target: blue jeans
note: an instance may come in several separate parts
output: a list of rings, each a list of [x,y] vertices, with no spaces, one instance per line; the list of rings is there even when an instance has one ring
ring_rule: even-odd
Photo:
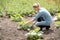
[[[45,27],[47,31],[48,29],[49,31],[50,25],[46,25],[47,23],[47,22],[40,18],[37,19],[38,23],[37,21],[36,26],[41,28],[41,31],[43,27]]]

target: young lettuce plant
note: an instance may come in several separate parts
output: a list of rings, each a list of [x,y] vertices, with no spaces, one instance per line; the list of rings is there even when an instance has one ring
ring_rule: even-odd
[[[18,29],[28,30],[29,26],[27,25],[25,25],[24,21],[20,21],[22,22],[19,22]]]
[[[60,21],[60,14],[58,17],[57,15],[57,20]]]
[[[11,20],[16,21],[22,21],[23,19],[23,17],[19,14],[13,14],[15,15],[11,16]]]
[[[29,33],[25,34],[25,35],[27,38],[27,40],[41,40],[42,33],[38,31],[41,29],[38,27],[34,28],[36,29],[30,31]]]
[[[60,22],[58,20],[56,23],[55,21],[56,28],[60,28]]]
[[[27,40],[36,40],[41,39],[42,33],[36,32],[30,32],[24,35],[27,37]]]

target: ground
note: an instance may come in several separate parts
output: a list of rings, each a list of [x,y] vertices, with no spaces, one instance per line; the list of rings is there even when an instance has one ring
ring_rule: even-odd
[[[11,21],[11,19],[6,17],[2,17],[1,19],[0,17],[0,40],[26,40],[25,34],[28,32],[21,30],[17,30],[18,24],[18,22]],[[60,40],[60,28],[56,29],[55,26],[51,25],[54,27],[50,27],[52,28],[50,29],[54,31],[50,31],[49,34],[43,34],[42,38],[43,36],[43,39],[41,40]]]

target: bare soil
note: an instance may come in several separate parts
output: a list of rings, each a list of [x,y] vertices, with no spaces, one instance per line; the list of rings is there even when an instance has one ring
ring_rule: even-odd
[[[0,40],[26,40],[25,33],[26,35],[27,31],[21,30],[17,30],[18,24],[18,22],[11,21],[11,19],[6,17],[5,18],[3,17],[1,18],[0,19]],[[60,40],[60,28],[56,29],[58,28],[55,28],[54,23],[51,27],[51,29],[48,34],[45,32],[42,37],[44,38],[41,40]]]

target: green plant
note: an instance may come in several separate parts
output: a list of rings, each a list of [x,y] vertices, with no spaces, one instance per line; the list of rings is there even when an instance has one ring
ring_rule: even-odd
[[[7,14],[7,15],[10,19],[10,16],[12,16],[16,14],[17,13],[12,12],[14,11],[9,11]]]
[[[27,40],[40,40],[41,38],[42,33],[39,32],[40,28],[38,27],[37,26],[34,30],[30,30],[29,33],[25,34],[26,37],[27,35]],[[29,28],[28,24],[24,24],[26,23],[24,21],[20,21],[22,22],[19,22],[18,27],[18,29],[28,30]]]
[[[4,16],[3,15],[3,14],[0,10],[0,17]]]
[[[36,27],[35,29],[30,31],[31,32],[39,32],[40,28],[41,27]]]
[[[25,25],[24,21],[20,21],[22,22],[19,22],[18,27],[18,29],[28,30],[29,28],[29,26],[27,25]]]
[[[58,15],[57,18],[58,21],[60,21],[60,15]]]
[[[4,14],[0,13],[0,17],[4,16],[2,15]]]
[[[59,9],[60,11],[60,7],[59,4],[60,6],[59,1],[56,0],[57,3],[58,1],[58,3],[53,4],[55,3],[51,3],[50,4],[48,0],[48,2],[44,0],[40,1],[42,0],[31,0],[33,1],[29,0],[9,0],[11,1],[7,0],[1,0],[0,3],[0,9],[2,10],[3,8],[4,11],[8,11],[8,15],[15,14],[13,13],[18,13],[18,12],[24,16],[25,15],[30,16],[35,13],[31,13],[33,12],[33,7],[32,6],[34,5],[31,5],[37,2],[39,2],[40,5],[45,8],[49,10],[51,14],[55,14],[53,12],[53,10],[58,10]],[[58,6],[59,6],[59,7],[58,8]],[[54,1],[52,0],[54,2]]]
[[[22,21],[23,19],[23,17],[19,14],[15,14],[11,16],[11,20],[16,21]]]
[[[56,28],[60,28],[60,21],[56,21],[58,22],[55,22],[56,26]]]
[[[36,40],[40,39],[41,40],[41,38],[42,34],[38,32],[30,32],[24,35],[27,36],[27,40]]]

